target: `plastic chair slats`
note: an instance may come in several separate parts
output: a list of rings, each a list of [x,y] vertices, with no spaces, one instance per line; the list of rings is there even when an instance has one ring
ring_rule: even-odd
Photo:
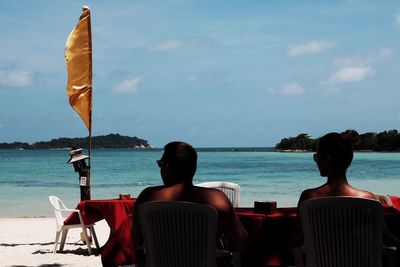
[[[300,207],[300,214],[304,234],[305,246],[308,267],[351,267],[355,266],[372,267],[376,267],[381,266],[382,229],[383,215],[383,209],[379,202],[372,200],[359,198],[339,197],[334,197],[330,198],[324,198],[305,201]]]
[[[240,203],[240,186],[237,184],[229,182],[220,182],[217,181],[213,182],[206,182],[198,184],[197,185],[197,186],[210,188],[214,188],[220,190],[225,193],[225,194],[229,199],[234,207],[238,207]]]
[[[182,202],[171,202],[147,202],[140,205],[138,209],[140,222],[142,226],[146,256],[146,266],[156,267],[160,266],[173,267],[184,267],[188,266],[199,267],[204,267],[215,266],[216,262],[215,256],[216,244],[217,214],[215,210],[211,207],[194,203]]]

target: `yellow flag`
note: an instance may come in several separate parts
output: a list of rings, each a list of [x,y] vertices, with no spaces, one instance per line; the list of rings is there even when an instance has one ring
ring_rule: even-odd
[[[86,6],[82,6],[83,11],[77,24],[67,39],[65,51],[65,59],[68,71],[68,81],[66,89],[70,104],[80,116],[91,133],[92,121],[91,117],[92,109],[92,45],[91,30],[90,9]]]

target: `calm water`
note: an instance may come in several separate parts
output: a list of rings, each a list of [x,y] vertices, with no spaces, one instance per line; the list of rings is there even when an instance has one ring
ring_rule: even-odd
[[[249,152],[227,151],[222,152],[200,151],[199,155],[198,170],[195,178],[195,183],[207,181],[229,181],[237,183],[241,186],[241,206],[252,206],[255,200],[276,200],[279,206],[295,206],[299,196],[304,189],[317,186],[324,182],[325,178],[319,176],[319,173],[310,153]],[[52,216],[52,211],[47,199],[49,195],[57,195],[71,208],[76,206],[80,198],[78,174],[74,172],[73,166],[65,163],[69,158],[67,150],[0,150],[0,217],[47,216]],[[92,199],[111,198],[117,198],[119,193],[128,193],[135,196],[147,186],[156,185],[161,183],[159,171],[155,161],[162,156],[162,150],[142,151],[128,150],[93,150],[92,155]],[[375,192],[400,195],[400,153],[355,153],[354,161],[348,172],[349,180],[354,186]]]

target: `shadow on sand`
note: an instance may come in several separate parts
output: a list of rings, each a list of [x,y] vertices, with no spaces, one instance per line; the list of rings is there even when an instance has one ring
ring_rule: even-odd
[[[26,243],[14,244],[0,243],[0,247],[12,247],[28,245],[28,246],[32,245],[36,245],[45,246],[54,244],[54,242],[49,242],[47,243]]]
[[[44,264],[36,266],[37,267],[60,267],[65,265],[61,264],[55,263],[53,264]],[[21,265],[13,265],[11,266],[9,267],[31,267],[33,266]]]

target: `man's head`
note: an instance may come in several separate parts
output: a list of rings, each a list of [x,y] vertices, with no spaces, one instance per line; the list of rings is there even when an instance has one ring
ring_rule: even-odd
[[[173,184],[178,182],[187,181],[192,181],[196,171],[197,163],[197,154],[194,148],[190,145],[184,142],[176,141],[167,144],[164,148],[164,152],[162,157],[160,161],[158,161],[161,169],[161,175],[165,185]]]

